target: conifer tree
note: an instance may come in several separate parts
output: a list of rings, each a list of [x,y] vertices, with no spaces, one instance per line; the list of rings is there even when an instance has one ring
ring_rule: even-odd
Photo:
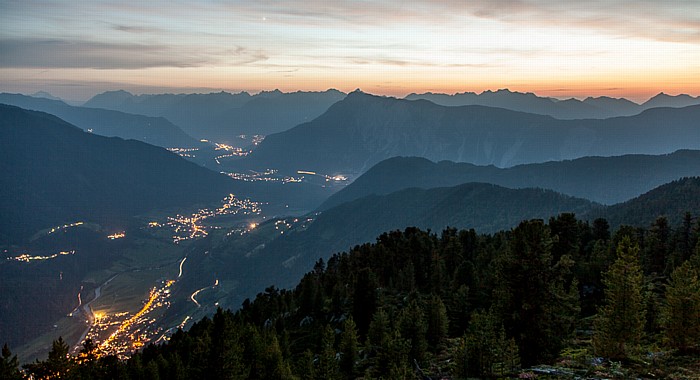
[[[439,296],[434,294],[429,299],[426,305],[427,323],[427,337],[428,343],[433,350],[436,350],[446,337],[448,332],[448,321],[446,308],[442,300]]]
[[[497,284],[493,294],[495,311],[503,322],[507,333],[515,338],[520,349],[522,361],[528,366],[544,360],[549,360],[556,356],[573,331],[572,318],[576,318],[578,307],[578,297],[568,297],[563,282],[569,274],[573,262],[568,255],[564,255],[555,265],[551,254],[552,240],[549,230],[542,220],[533,220],[523,222],[513,230],[508,249],[498,259],[496,275]]]
[[[336,351],[334,347],[335,341],[335,331],[327,324],[323,330],[320,351],[318,355],[318,364],[316,370],[316,379],[321,380],[328,380],[337,379],[339,374],[338,362],[336,359]]]
[[[505,376],[518,370],[520,366],[519,351],[514,339],[508,339],[503,325],[497,316],[492,311],[484,312],[473,313],[469,329],[463,337],[457,352],[456,361],[457,365],[456,372],[459,377],[480,377]]]
[[[2,356],[0,359],[0,379],[15,380],[19,380],[23,378],[19,370],[19,363],[16,355],[12,355],[12,353],[6,343],[2,349]]]
[[[603,277],[603,282],[606,287],[604,293],[604,306],[599,309],[598,316],[595,322],[594,348],[597,355],[615,359],[623,359],[628,358],[640,341],[644,328],[645,311],[642,293],[643,279],[642,272],[639,262],[639,248],[627,236],[622,238],[617,247],[617,259]]]
[[[416,360],[420,362],[424,359],[427,348],[427,342],[426,338],[427,326],[424,313],[418,302],[415,299],[410,301],[408,305],[401,311],[399,318],[399,325],[401,337],[409,341],[410,347],[409,360]]]
[[[357,329],[352,317],[351,317],[344,321],[344,330],[341,336],[340,348],[341,356],[339,366],[340,364],[340,370],[349,378],[354,378],[354,371],[356,362],[359,360],[359,355],[358,342]]]
[[[664,333],[665,343],[672,347],[684,352],[688,351],[700,345],[700,282],[698,278],[698,273],[687,260],[673,272],[669,283],[666,289],[666,304],[662,310],[662,324]]]

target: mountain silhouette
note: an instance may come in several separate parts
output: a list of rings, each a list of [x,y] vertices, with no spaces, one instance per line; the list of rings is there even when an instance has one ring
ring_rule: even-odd
[[[182,130],[165,119],[160,117],[148,117],[109,110],[71,106],[61,101],[42,98],[38,98],[17,94],[1,93],[0,98],[0,103],[11,105],[31,110],[46,112],[56,116],[87,131],[104,136],[138,140],[162,147],[193,147],[200,143],[186,134]]]

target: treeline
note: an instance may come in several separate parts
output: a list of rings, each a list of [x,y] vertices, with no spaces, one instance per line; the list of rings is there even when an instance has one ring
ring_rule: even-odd
[[[671,228],[664,217],[648,228],[621,227],[612,234],[607,221],[599,218],[592,223],[577,220],[573,214],[562,214],[546,223],[541,220],[525,221],[512,230],[483,236],[472,230],[445,229],[439,235],[414,228],[382,234],[374,244],[365,244],[317,263],[292,291],[269,287],[253,301],[246,300],[238,312],[219,310],[214,316],[195,323],[188,332],[177,331],[165,345],[150,345],[124,362],[112,357],[101,357],[89,341],[78,358],[68,357],[66,344],[57,340],[47,360],[24,365],[25,374],[37,378],[112,379],[249,379],[452,378],[517,376],[537,364],[565,363],[570,370],[586,373],[594,366],[606,376],[625,375],[624,368],[610,369],[610,363],[650,371],[663,378],[669,369],[658,368],[648,358],[648,353],[676,358],[697,355],[700,344],[700,224],[687,214],[678,228]],[[4,348],[1,378],[22,378],[16,359]]]

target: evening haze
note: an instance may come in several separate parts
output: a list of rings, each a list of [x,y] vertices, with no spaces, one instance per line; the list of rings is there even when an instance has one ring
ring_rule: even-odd
[[[123,89],[137,93],[284,90],[316,91],[334,88],[347,92],[359,87],[370,93],[399,96],[414,92],[454,92],[494,90],[501,88],[555,97],[614,96],[643,101],[660,92],[700,94],[700,2],[693,0],[657,1],[608,1],[518,0],[476,2],[444,1],[363,1],[349,2],[305,1],[207,2],[153,1],[142,3],[115,1],[3,1],[0,5],[0,91],[30,93],[43,90],[68,100],[85,100],[101,91]]]

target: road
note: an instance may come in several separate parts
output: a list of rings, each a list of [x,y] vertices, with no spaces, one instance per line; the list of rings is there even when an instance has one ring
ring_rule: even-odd
[[[75,345],[72,351],[76,351],[81,348],[81,345],[94,323],[95,319],[92,309],[90,305],[98,299],[101,295],[101,289],[115,278],[122,273],[117,273],[103,283],[94,290],[95,296],[91,301],[82,306],[83,312],[88,319],[88,325],[79,339]],[[77,311],[80,307],[76,308]]]

